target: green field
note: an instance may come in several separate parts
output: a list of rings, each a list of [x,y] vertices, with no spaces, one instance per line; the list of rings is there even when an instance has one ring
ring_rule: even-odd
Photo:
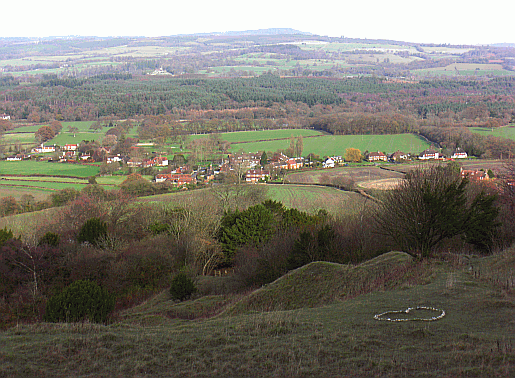
[[[310,152],[321,156],[343,156],[347,148],[357,148],[363,152],[367,151],[380,151],[388,153],[392,153],[398,150],[408,153],[412,152],[417,154],[430,147],[430,144],[422,138],[412,134],[399,134],[395,135],[326,135],[318,137],[308,138],[303,138],[303,155],[307,156]],[[273,151],[288,149],[290,142],[289,138],[282,140],[274,140],[258,142],[244,143],[232,143],[230,149],[234,152],[242,149],[246,152]]]
[[[105,137],[105,133],[110,130],[110,127],[104,127],[100,130],[96,131],[91,130],[90,126],[95,122],[91,121],[77,121],[73,122],[62,122],[62,129],[59,134],[49,141],[45,142],[46,145],[55,145],[62,146],[66,144],[78,144],[84,140],[92,141],[93,140],[100,141]],[[4,134],[3,144],[7,146],[10,144],[19,143],[26,145],[36,145],[34,133],[45,124],[36,124],[34,125],[20,126],[8,133]],[[137,128],[133,127],[126,136],[131,137],[136,137]],[[68,131],[69,127],[78,127],[78,132],[74,135]]]
[[[494,76],[515,75],[515,72],[506,70],[503,69],[501,64],[484,64],[462,63],[455,63],[444,67],[439,67],[427,69],[412,70],[411,72],[415,75],[427,75],[429,74],[435,76],[485,76],[489,75]]]
[[[355,192],[347,192],[334,188],[318,186],[282,185],[268,185],[267,194],[268,198],[281,202],[287,207],[294,208],[311,213],[315,213],[319,209],[326,209],[330,214],[338,216],[352,215],[358,213],[361,208],[365,198]]]
[[[501,137],[513,140],[515,140],[515,124],[511,124],[504,127],[495,128],[491,128],[473,127],[469,128],[472,132],[480,134],[484,136],[488,136],[491,135],[497,137]]]
[[[29,176],[37,174],[52,176],[56,176],[87,177],[96,175],[99,171],[99,167],[89,165],[62,163],[54,163],[34,161],[0,161],[0,176],[7,175],[14,175]]]
[[[325,135],[321,132],[316,130],[304,129],[281,129],[277,130],[247,131],[221,133],[217,134],[219,139],[233,143],[251,142],[278,139],[288,139],[288,144],[291,136],[297,137],[300,136],[306,137],[311,136],[320,136]],[[204,135],[191,135],[187,137],[190,139],[196,139],[207,138],[209,135]]]

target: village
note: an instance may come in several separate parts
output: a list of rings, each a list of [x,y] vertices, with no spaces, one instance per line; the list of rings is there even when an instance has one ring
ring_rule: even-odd
[[[194,165],[188,163],[185,159],[171,160],[167,157],[154,153],[143,153],[143,144],[135,143],[130,149],[130,153],[126,154],[114,153],[112,148],[103,146],[88,150],[80,149],[80,144],[50,145],[42,144],[32,149],[30,154],[19,153],[4,158],[8,161],[35,160],[45,160],[51,162],[78,164],[92,164],[105,167],[101,171],[101,175],[111,174],[125,167],[132,173],[136,169],[149,169],[153,176],[153,182],[158,183],[166,182],[174,187],[182,188],[198,184],[207,184],[219,177],[226,177],[231,176],[239,182],[256,183],[263,183],[276,180],[281,180],[288,171],[307,169],[329,169],[362,162],[371,164],[391,163],[398,164],[416,161],[430,161],[461,160],[469,158],[468,154],[460,148],[456,148],[450,156],[445,156],[436,148],[427,149],[416,155],[403,152],[398,150],[390,154],[379,151],[365,152],[364,156],[359,152],[358,158],[351,159],[340,155],[321,158],[310,153],[307,157],[290,157],[279,151],[274,153],[269,158],[265,152],[251,153],[242,152],[225,154],[220,160]],[[482,170],[466,170],[461,173],[476,180],[484,180],[490,178],[487,171]]]

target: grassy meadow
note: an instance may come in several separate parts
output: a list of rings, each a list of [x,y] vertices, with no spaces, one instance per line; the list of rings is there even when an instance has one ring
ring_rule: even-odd
[[[84,178],[98,174],[99,170],[98,166],[83,164],[75,164],[51,162],[39,161],[25,160],[23,161],[0,161],[0,176],[7,175],[30,176],[35,174],[39,175],[54,176],[64,176]]]
[[[417,154],[430,147],[430,144],[425,140],[413,134],[399,134],[395,135],[325,135],[317,137],[303,138],[303,156],[312,153],[322,156],[343,156],[347,148],[357,148],[363,152],[368,151],[380,151],[390,153],[400,150],[407,153],[412,152]],[[230,147],[231,151],[235,152],[242,149],[246,152],[271,151],[283,150],[288,148],[290,144],[289,135],[286,139],[243,143],[233,142]]]
[[[473,127],[469,129],[473,132],[485,136],[491,135],[497,137],[501,137],[513,140],[515,140],[515,124],[510,124],[507,126],[496,128],[491,128]]]
[[[379,377],[511,377],[515,375],[514,334],[515,303],[512,296],[498,286],[477,278],[475,271],[469,271],[469,264],[439,262],[413,263],[408,255],[396,251],[357,266],[350,266],[316,262],[298,269],[262,288],[248,294],[229,296],[206,296],[180,303],[174,302],[166,291],[133,308],[122,313],[109,325],[75,323],[20,325],[0,333],[0,376],[78,377],[92,376],[217,377],[339,377],[344,376]],[[493,264],[493,259],[499,264],[513,266],[513,257],[496,256],[487,261],[474,260],[475,269]],[[405,311],[386,315],[392,318],[407,320],[398,322],[376,320],[373,316],[389,311]],[[413,310],[406,314],[407,307],[428,306],[439,310]],[[417,318],[428,320],[441,314],[442,309],[446,315],[435,321],[413,320]],[[227,279],[223,277],[207,277],[212,281]]]

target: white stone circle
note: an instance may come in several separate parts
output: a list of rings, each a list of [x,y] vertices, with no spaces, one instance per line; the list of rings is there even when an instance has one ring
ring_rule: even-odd
[[[440,309],[435,308],[426,306],[418,306],[416,307],[410,307],[405,310],[395,311],[388,311],[374,315],[374,319],[381,321],[399,322],[412,321],[435,321],[440,319],[445,316],[445,311]],[[416,318],[406,319],[391,317],[385,317],[386,315],[395,314],[401,314],[399,313],[409,314],[411,310],[420,310],[418,309],[440,312],[440,315],[429,318]]]

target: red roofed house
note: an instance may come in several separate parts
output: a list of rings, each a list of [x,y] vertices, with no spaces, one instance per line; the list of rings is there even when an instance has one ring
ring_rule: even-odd
[[[193,183],[194,184],[196,183],[196,179],[192,176],[188,174],[173,174],[169,173],[171,174],[160,174],[156,175],[155,180],[155,182],[160,182],[169,181],[175,186],[179,187],[184,185]]]
[[[245,176],[246,178],[246,182],[250,182],[255,183],[261,180],[266,180],[270,175],[269,171],[267,171],[260,169],[258,169],[248,170]]]
[[[77,144],[66,144],[63,146],[63,150],[66,151],[73,151],[77,150],[78,146]]]
[[[462,178],[467,178],[471,180],[480,181],[487,180],[491,177],[489,177],[487,172],[479,170],[465,170],[461,169],[461,174]]]
[[[387,157],[384,153],[377,151],[379,152],[370,152],[367,157],[367,159],[369,162],[380,161],[387,161]]]
[[[152,159],[152,161],[154,166],[168,166],[168,161],[167,157],[159,156]]]

